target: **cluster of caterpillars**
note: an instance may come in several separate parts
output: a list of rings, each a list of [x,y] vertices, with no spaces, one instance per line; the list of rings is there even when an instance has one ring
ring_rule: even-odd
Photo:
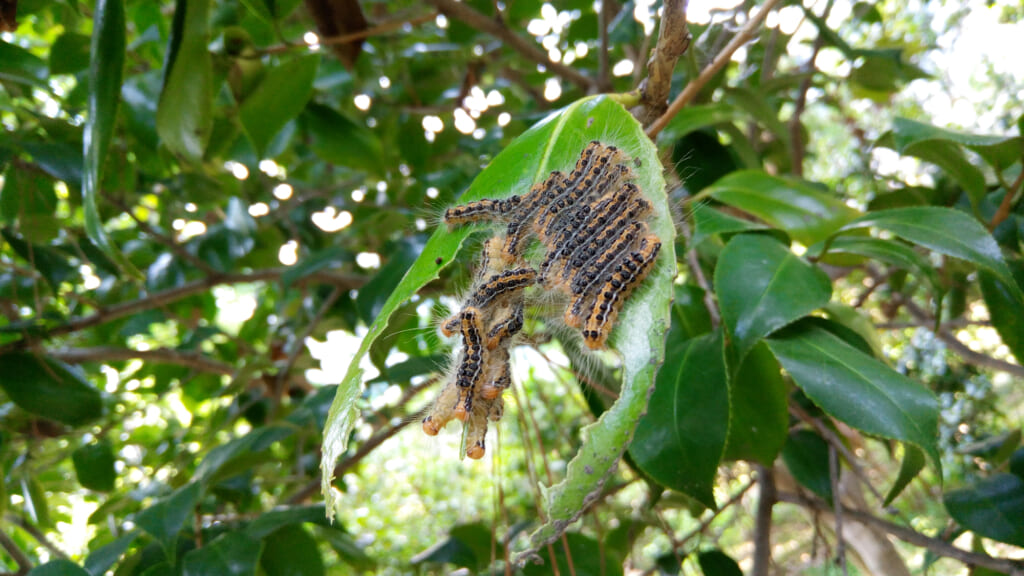
[[[474,459],[484,456],[487,422],[500,420],[503,411],[502,394],[510,384],[509,350],[514,336],[523,328],[525,290],[534,285],[569,297],[563,320],[570,327],[581,330],[585,345],[591,349],[603,349],[624,301],[651,271],[661,246],[659,238],[650,232],[646,219],[653,209],[634,183],[625,153],[594,140],[585,147],[573,171],[567,175],[556,170],[525,194],[498,200],[485,199],[448,209],[443,217],[449,228],[473,222],[503,223],[505,229],[485,243],[475,280],[462,310],[442,323],[441,330],[447,336],[460,335],[463,345],[454,365],[454,373],[423,422],[424,432],[434,436],[454,417],[466,425],[466,454]],[[525,260],[525,249],[534,237],[544,246],[544,257],[536,269]]]

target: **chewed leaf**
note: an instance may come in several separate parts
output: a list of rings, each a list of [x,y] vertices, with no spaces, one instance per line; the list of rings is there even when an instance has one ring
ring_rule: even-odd
[[[639,417],[646,408],[648,393],[664,353],[664,335],[669,322],[669,305],[676,273],[674,247],[675,232],[667,202],[662,170],[654,145],[645,137],[642,128],[622,106],[606,96],[582,99],[540,121],[499,154],[459,199],[460,204],[483,198],[502,198],[526,192],[533,184],[542,181],[554,170],[571,170],[587,142],[595,140],[621,148],[631,159],[636,184],[654,207],[649,228],[662,240],[662,248],[652,272],[625,306],[608,343],[623,356],[624,383],[620,398],[597,422],[584,431],[585,441],[578,455],[569,464],[566,480],[544,490],[548,522],[533,535],[533,546],[539,546],[557,536],[580,515],[588,499],[599,490],[627,446]],[[359,366],[373,342],[381,335],[394,311],[427,283],[437,278],[442,267],[453,261],[472,228],[468,226],[452,230],[436,229],[415,262],[384,303],[352,361],[334,399],[324,433],[322,469],[322,486],[331,516],[335,502],[331,487],[334,467],[346,449],[348,438],[358,415],[355,407],[364,376]]]

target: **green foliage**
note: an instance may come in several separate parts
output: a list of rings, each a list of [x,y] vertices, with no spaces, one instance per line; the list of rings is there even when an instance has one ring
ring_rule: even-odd
[[[652,140],[641,85],[662,21],[640,3],[610,4],[606,46],[595,2],[460,2],[477,20],[412,2],[331,2],[342,11],[325,17],[319,0],[21,1],[16,3],[18,28],[0,38],[0,510],[5,526],[0,572],[45,575],[324,574],[490,572],[584,574],[639,572],[733,574],[751,561],[757,483],[772,471],[781,494],[772,515],[773,564],[814,573],[831,570],[837,547],[832,526],[808,524],[799,492],[852,506],[921,532],[913,544],[888,550],[909,559],[921,555],[916,543],[971,533],[974,573],[999,568],[988,556],[1016,557],[1023,542],[1020,360],[1024,354],[1024,118],[1010,96],[1024,90],[1021,78],[981,56],[967,95],[953,74],[936,74],[945,37],[976,31],[978,14],[1014,15],[1004,2],[935,20],[950,7],[936,0],[912,8],[883,3],[775,8],[766,28],[706,81]],[[524,331],[512,351],[514,384],[481,463],[460,460],[457,432],[427,438],[417,424],[444,376],[454,350],[433,328],[458,304],[488,225],[445,229],[438,217],[450,205],[523,193],[554,170],[568,171],[590,139],[619,146],[632,158],[636,182],[655,207],[650,229],[663,241],[657,265],[623,310],[604,353],[588,353],[560,319],[559,302],[533,287]],[[672,99],[695,80],[763,6],[748,3],[690,27],[693,43],[666,79]],[[962,563],[928,557],[921,569],[941,574],[962,572]],[[535,53],[480,28],[480,21],[521,38]],[[950,115],[979,102],[978,119]],[[851,532],[844,548],[864,553]],[[362,36],[343,45],[329,34]]]

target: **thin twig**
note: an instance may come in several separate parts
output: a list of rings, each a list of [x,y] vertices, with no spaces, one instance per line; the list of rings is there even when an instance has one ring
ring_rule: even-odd
[[[204,372],[208,372],[225,375],[232,375],[235,370],[231,365],[208,358],[202,354],[166,348],[161,348],[149,350],[137,350],[107,346],[96,347],[47,350],[45,354],[70,364],[78,364],[90,362],[112,362],[138,359],[148,363],[169,364],[183,366]]]
[[[771,561],[771,549],[772,509],[777,499],[776,488],[772,469],[758,465],[757,470],[758,483],[760,492],[759,497],[755,522],[754,549],[753,566],[751,574],[755,576],[768,576],[769,568]]]
[[[602,0],[599,16],[599,35],[600,49],[598,55],[599,70],[598,71],[598,86],[601,91],[611,91],[609,56],[609,29],[611,18],[610,12],[612,3],[612,0]]]
[[[840,566],[844,576],[848,576],[848,569],[846,560],[845,541],[843,533],[843,526],[842,507],[839,488],[839,466],[838,453],[834,444],[829,444],[829,475],[832,495],[835,523],[835,532],[837,541],[836,550],[837,561]]]
[[[638,119],[642,125],[649,125],[664,114],[668,106],[667,100],[671,89],[673,72],[679,59],[690,45],[691,37],[687,24],[686,15],[687,0],[666,0],[663,5],[663,10],[657,43],[654,51],[647,63],[648,77],[641,82],[639,88],[643,110]]]
[[[909,528],[892,523],[862,511],[842,506],[842,512],[848,520],[852,520],[865,525],[877,528],[908,543],[925,548],[938,555],[955,559],[969,566],[979,566],[1015,576],[1024,576],[1024,561],[991,557],[986,554],[971,552],[958,548],[949,543],[939,539],[927,536]],[[777,493],[778,501],[795,504],[821,511],[831,511],[831,507],[821,499],[814,497],[785,492]]]
[[[558,62],[554,62],[549,59],[546,52],[540,49],[536,43],[526,40],[512,31],[501,22],[491,18],[475,10],[466,3],[458,2],[454,0],[426,0],[447,16],[455,18],[478,30],[485,32],[503,41],[507,45],[521,54],[529,60],[542,65],[554,73],[565,78],[584,90],[588,90],[592,85],[592,80],[575,69]]]
[[[280,395],[284,390],[283,386],[288,376],[305,347],[305,340],[311,336],[316,327],[341,295],[344,290],[339,286],[335,286],[330,295],[326,298],[310,321],[301,335],[294,343],[294,348],[288,356],[285,364],[277,374],[275,380],[275,391],[277,403],[275,406],[279,405]]]
[[[8,535],[5,530],[0,530],[0,546],[8,553],[18,566],[18,570],[15,574],[20,575],[27,574],[33,568],[31,560],[27,556]]]
[[[801,117],[806,107],[807,95],[812,84],[817,58],[825,43],[824,35],[819,33],[813,45],[812,54],[804,66],[804,70],[807,74],[799,89],[793,114],[789,123],[789,127],[792,150],[792,169],[795,176],[803,177],[803,163],[805,155],[805,146],[802,135]],[[833,2],[829,0],[822,15],[822,20],[827,20],[833,6]]]
[[[135,215],[131,207],[119,199],[105,194],[104,198],[130,217],[136,224],[137,228],[161,244],[165,246],[176,256],[194,266],[208,275],[218,274],[220,272],[200,258],[191,253],[182,245],[177,242],[171,237],[157,230]]]
[[[436,19],[437,13],[430,13],[411,18],[398,19],[384,22],[376,26],[344,35],[320,38],[317,44],[321,46],[330,46],[350,43],[354,41],[385,34],[399,29],[407,25],[413,26]],[[304,43],[293,43],[270,47],[257,51],[256,57],[268,54],[275,54],[298,48],[307,48],[311,46]]]
[[[993,230],[1007,218],[1009,217],[1014,199],[1024,183],[1024,170],[1022,170],[1015,182],[1006,189],[1005,195],[1001,203],[988,226],[990,230]]]
[[[755,15],[751,16],[747,23],[715,58],[697,77],[693,79],[675,99],[664,114],[650,125],[647,130],[648,137],[654,140],[657,136],[668,124],[699,92],[731,59],[733,54],[754,36],[762,21],[767,15],[782,0],[768,0]]]
[[[247,273],[214,275],[173,288],[150,294],[142,298],[101,309],[91,315],[70,320],[65,323],[37,333],[38,338],[43,339],[72,333],[99,325],[143,311],[158,308],[211,289],[215,286],[279,280],[290,268],[282,268],[263,269]],[[348,289],[355,289],[364,285],[366,281],[365,277],[329,272],[315,272],[303,278],[301,282],[312,282],[330,284]],[[23,339],[0,346],[0,354],[26,348],[30,340]]]
[[[884,501],[883,497],[869,481],[866,474],[859,465],[854,455],[833,430],[827,426],[819,419],[812,416],[797,404],[793,403],[789,407],[789,412],[799,419],[812,425],[827,441],[831,445],[841,452],[854,474],[872,493],[880,502]]]

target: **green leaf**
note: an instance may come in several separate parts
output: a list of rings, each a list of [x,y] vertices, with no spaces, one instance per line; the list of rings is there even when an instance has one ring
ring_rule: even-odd
[[[75,277],[78,273],[65,256],[56,250],[42,245],[31,244],[25,241],[8,228],[4,228],[0,233],[17,255],[33,266],[46,280],[54,291],[59,290],[61,283]]]
[[[193,475],[193,481],[206,484],[213,482],[218,478],[218,472],[232,460],[241,456],[251,455],[268,449],[272,444],[289,436],[295,432],[295,428],[282,424],[271,426],[261,427],[253,430],[241,437],[217,446],[210,451],[196,469]]]
[[[988,270],[1009,286],[1012,291],[1019,294],[1020,289],[1015,282],[1002,256],[999,246],[989,233],[978,221],[964,213],[953,209],[936,207],[912,207],[879,211],[868,214],[846,225],[842,231],[853,230],[866,227],[876,227],[890,232],[908,241],[943,254],[965,260]]]
[[[804,261],[768,235],[744,234],[733,238],[722,252],[715,270],[714,282],[723,320],[728,328],[740,360],[762,338],[827,304],[831,295],[831,282],[824,272]]]
[[[911,150],[917,145],[931,141],[941,140],[964,146],[976,152],[988,163],[998,169],[1004,169],[1019,161],[1024,153],[1024,140],[1021,136],[1011,137],[1004,136],[968,134],[949,130],[901,117],[894,118],[892,133],[895,147],[899,152],[914,155]]]
[[[109,441],[102,440],[93,444],[81,446],[72,453],[72,459],[79,483],[85,488],[98,491],[108,491],[113,490],[117,474],[115,470],[115,458],[112,446]]]
[[[290,287],[297,281],[324,269],[337,268],[342,264],[353,260],[353,255],[343,248],[334,246],[322,250],[300,259],[296,264],[288,269],[281,277],[281,283],[286,288]]]
[[[980,535],[1002,542],[1024,547],[1024,479],[1014,474],[997,474],[979,481],[971,487],[948,492],[944,496],[944,503],[951,517],[964,527]]]
[[[895,499],[918,474],[923,468],[925,464],[925,460],[923,452],[919,449],[911,445],[903,444],[904,453],[899,472],[896,480],[886,496],[882,507],[888,507]]]
[[[645,282],[649,286],[634,295],[626,305],[609,341],[623,357],[623,390],[619,399],[596,423],[584,430],[585,443],[568,467],[568,479],[546,491],[544,500],[550,521],[534,536],[533,546],[552,540],[578,517],[588,497],[601,486],[629,442],[635,424],[646,407],[647,394],[663,356],[664,335],[669,319],[669,306],[675,274],[674,233],[656,149],[633,118],[619,104],[605,97],[585,98],[547,117],[506,147],[476,179],[459,201],[465,202],[485,197],[498,198],[525,191],[534,183],[545,179],[552,170],[572,167],[586,142],[596,139],[618,146],[642,164],[637,170],[637,184],[656,208],[650,227],[663,241],[659,262]],[[323,489],[330,510],[336,504],[331,486],[334,466],[346,449],[348,438],[357,418],[356,401],[360,394],[363,375],[360,363],[373,343],[385,329],[392,314],[418,290],[437,277],[442,267],[435,262],[438,257],[445,265],[452,262],[471,229],[466,227],[449,232],[440,228],[430,237],[422,253],[384,304],[350,364],[333,403],[324,434],[322,469]]]
[[[753,215],[786,232],[793,238],[805,246],[810,246],[826,238],[858,216],[858,212],[845,205],[839,198],[827,195],[815,186],[803,181],[773,176],[759,170],[745,170],[730,174],[704,190],[701,195],[709,194],[717,200]]]
[[[382,165],[382,144],[374,133],[365,126],[330,108],[322,105],[311,103],[303,113],[302,118],[313,136],[312,148],[319,157],[334,164],[351,168],[379,172]]]
[[[799,483],[824,499],[831,504],[833,495],[831,483],[829,459],[829,448],[827,442],[818,434],[809,430],[800,430],[790,433],[782,450],[782,458],[788,470]]]
[[[694,231],[689,247],[694,248],[708,238],[715,235],[736,233],[767,229],[768,227],[763,224],[733,217],[712,208],[699,205],[693,210]]]
[[[103,576],[122,556],[139,535],[139,531],[132,530],[103,546],[91,551],[84,563],[84,567],[90,576]]]
[[[326,510],[323,504],[312,505],[291,507],[268,511],[262,514],[246,527],[246,532],[253,538],[261,539],[276,531],[280,528],[294,524],[309,523],[326,523],[325,514]]]
[[[263,546],[262,542],[252,538],[243,532],[227,532],[201,548],[188,552],[183,559],[183,576],[205,576],[215,574],[219,576],[248,576],[254,574]],[[296,564],[303,562],[301,558],[295,558]],[[296,553],[308,552],[308,550],[295,550]],[[269,572],[267,576],[276,576]]]
[[[801,387],[810,399],[830,415],[863,432],[914,444],[922,449],[931,459],[937,470],[942,470],[936,442],[939,403],[929,390],[846,343],[822,328],[797,326],[785,333],[774,336],[767,341],[770,349],[797,385]]]
[[[29,477],[26,475],[20,479],[22,493],[25,503],[25,508],[28,513],[29,518],[41,527],[48,528],[53,528],[54,524],[50,513],[50,509],[45,492],[37,477]]]
[[[658,375],[647,413],[641,418],[629,451],[637,465],[648,475],[662,485],[689,495],[709,508],[716,508],[713,491],[715,475],[724,450],[729,429],[729,389],[723,352],[722,333],[718,331],[685,341],[671,340],[666,348],[666,360]]]
[[[72,32],[67,32],[58,37],[50,49],[49,62],[49,71],[50,75],[74,74],[87,68],[90,62],[90,46],[91,40],[89,36]]]
[[[208,20],[210,0],[177,0],[169,44],[164,83],[160,95],[156,116],[156,128],[161,141],[173,152],[193,162],[201,159],[212,132],[213,122],[213,100],[214,94],[212,57],[207,47],[209,41]]]
[[[259,157],[263,157],[272,139],[290,121],[300,114],[313,93],[313,84],[320,62],[320,55],[312,55],[296,57],[268,70],[263,80],[256,88],[241,104],[239,110],[239,118]]]
[[[0,355],[0,374],[5,375],[0,380],[0,385],[15,404],[30,413],[72,426],[78,426],[92,421],[102,416],[103,408],[100,393],[88,383],[80,373],[63,363],[48,357],[19,352]]]
[[[730,409],[730,424],[725,458],[732,460],[753,460],[767,467],[773,463],[786,441],[789,423],[787,400],[789,388],[782,377],[780,365],[763,342],[754,346],[743,361],[738,371],[729,383]]]
[[[674,117],[661,133],[661,140],[666,141],[673,141],[694,131],[706,127],[735,121],[746,117],[743,111],[727,103],[711,103],[707,104],[685,107]]]
[[[8,42],[0,41],[0,80],[45,88],[47,79],[49,75],[46,62],[26,49]]]
[[[702,552],[698,554],[698,561],[704,576],[742,576],[742,571],[736,561],[720,550],[712,550]]]
[[[941,293],[942,287],[940,280],[936,271],[927,259],[912,248],[898,241],[872,237],[852,236],[840,236],[827,245],[828,252],[824,255],[820,253],[825,243],[816,245],[808,250],[807,256],[819,258],[828,263],[828,253],[848,254],[862,256],[883,262],[912,271],[930,284],[934,293]]]
[[[967,194],[972,206],[976,211],[986,195],[986,184],[984,175],[980,169],[972,164],[958,145],[950,141],[942,139],[930,139],[917,141],[900,147],[900,153],[915,157],[938,166],[958,182]]]
[[[698,286],[691,284],[676,285],[675,296],[672,308],[672,313],[670,338],[675,338],[682,341],[710,332],[712,328],[711,318],[704,300],[706,292]]]
[[[265,539],[265,547],[259,561],[260,565],[267,576],[322,576],[325,572],[324,564],[316,542],[308,532],[299,525],[293,524],[279,529]]]
[[[125,56],[125,21],[124,0],[97,0],[94,11],[93,30],[90,53],[88,110],[83,137],[84,164],[82,190],[86,232],[91,240],[111,259],[130,271],[134,272],[121,253],[111,242],[103,228],[97,207],[97,198],[102,180],[101,171],[112,137],[117,118]]]
[[[191,482],[166,497],[156,501],[136,515],[135,522],[139,527],[155,539],[162,547],[168,562],[174,563],[176,558],[175,552],[179,534],[185,524],[192,516],[201,496],[201,485],[197,482]]]
[[[545,576],[553,574],[584,576],[619,576],[623,575],[622,560],[606,549],[597,540],[578,533],[567,533],[566,538],[566,545],[559,544],[552,546],[557,567],[557,571],[550,565],[551,561],[550,556],[546,550],[540,555],[544,562],[543,564],[527,564],[523,569],[523,575],[528,576]]]
[[[877,358],[884,361],[886,357],[882,344],[878,336],[878,332],[871,320],[855,308],[840,302],[831,302],[822,308],[827,318],[856,333],[869,347],[872,354]]]
[[[483,570],[487,567],[490,559],[491,529],[482,523],[472,523],[452,527],[449,532],[449,537],[445,540],[413,557],[411,562],[414,566],[425,563],[450,564],[469,569],[475,572]]]
[[[31,215],[53,215],[57,205],[57,198],[53,183],[48,177],[34,171],[19,169],[11,167],[4,174],[4,183],[0,191],[0,214],[6,222],[14,222],[20,217]]]
[[[73,562],[65,559],[57,559],[38,566],[27,573],[27,576],[91,576],[84,569]]]
[[[273,4],[274,0],[241,0],[242,4],[258,17],[265,22],[270,24],[274,23]]]
[[[979,284],[993,326],[999,334],[1003,342],[1020,362],[1024,355],[1024,307],[1024,293],[1008,285],[993,274],[984,270],[979,273]],[[1017,278],[1024,278],[1024,270],[1017,274]],[[1024,267],[1015,263],[1019,269]]]

